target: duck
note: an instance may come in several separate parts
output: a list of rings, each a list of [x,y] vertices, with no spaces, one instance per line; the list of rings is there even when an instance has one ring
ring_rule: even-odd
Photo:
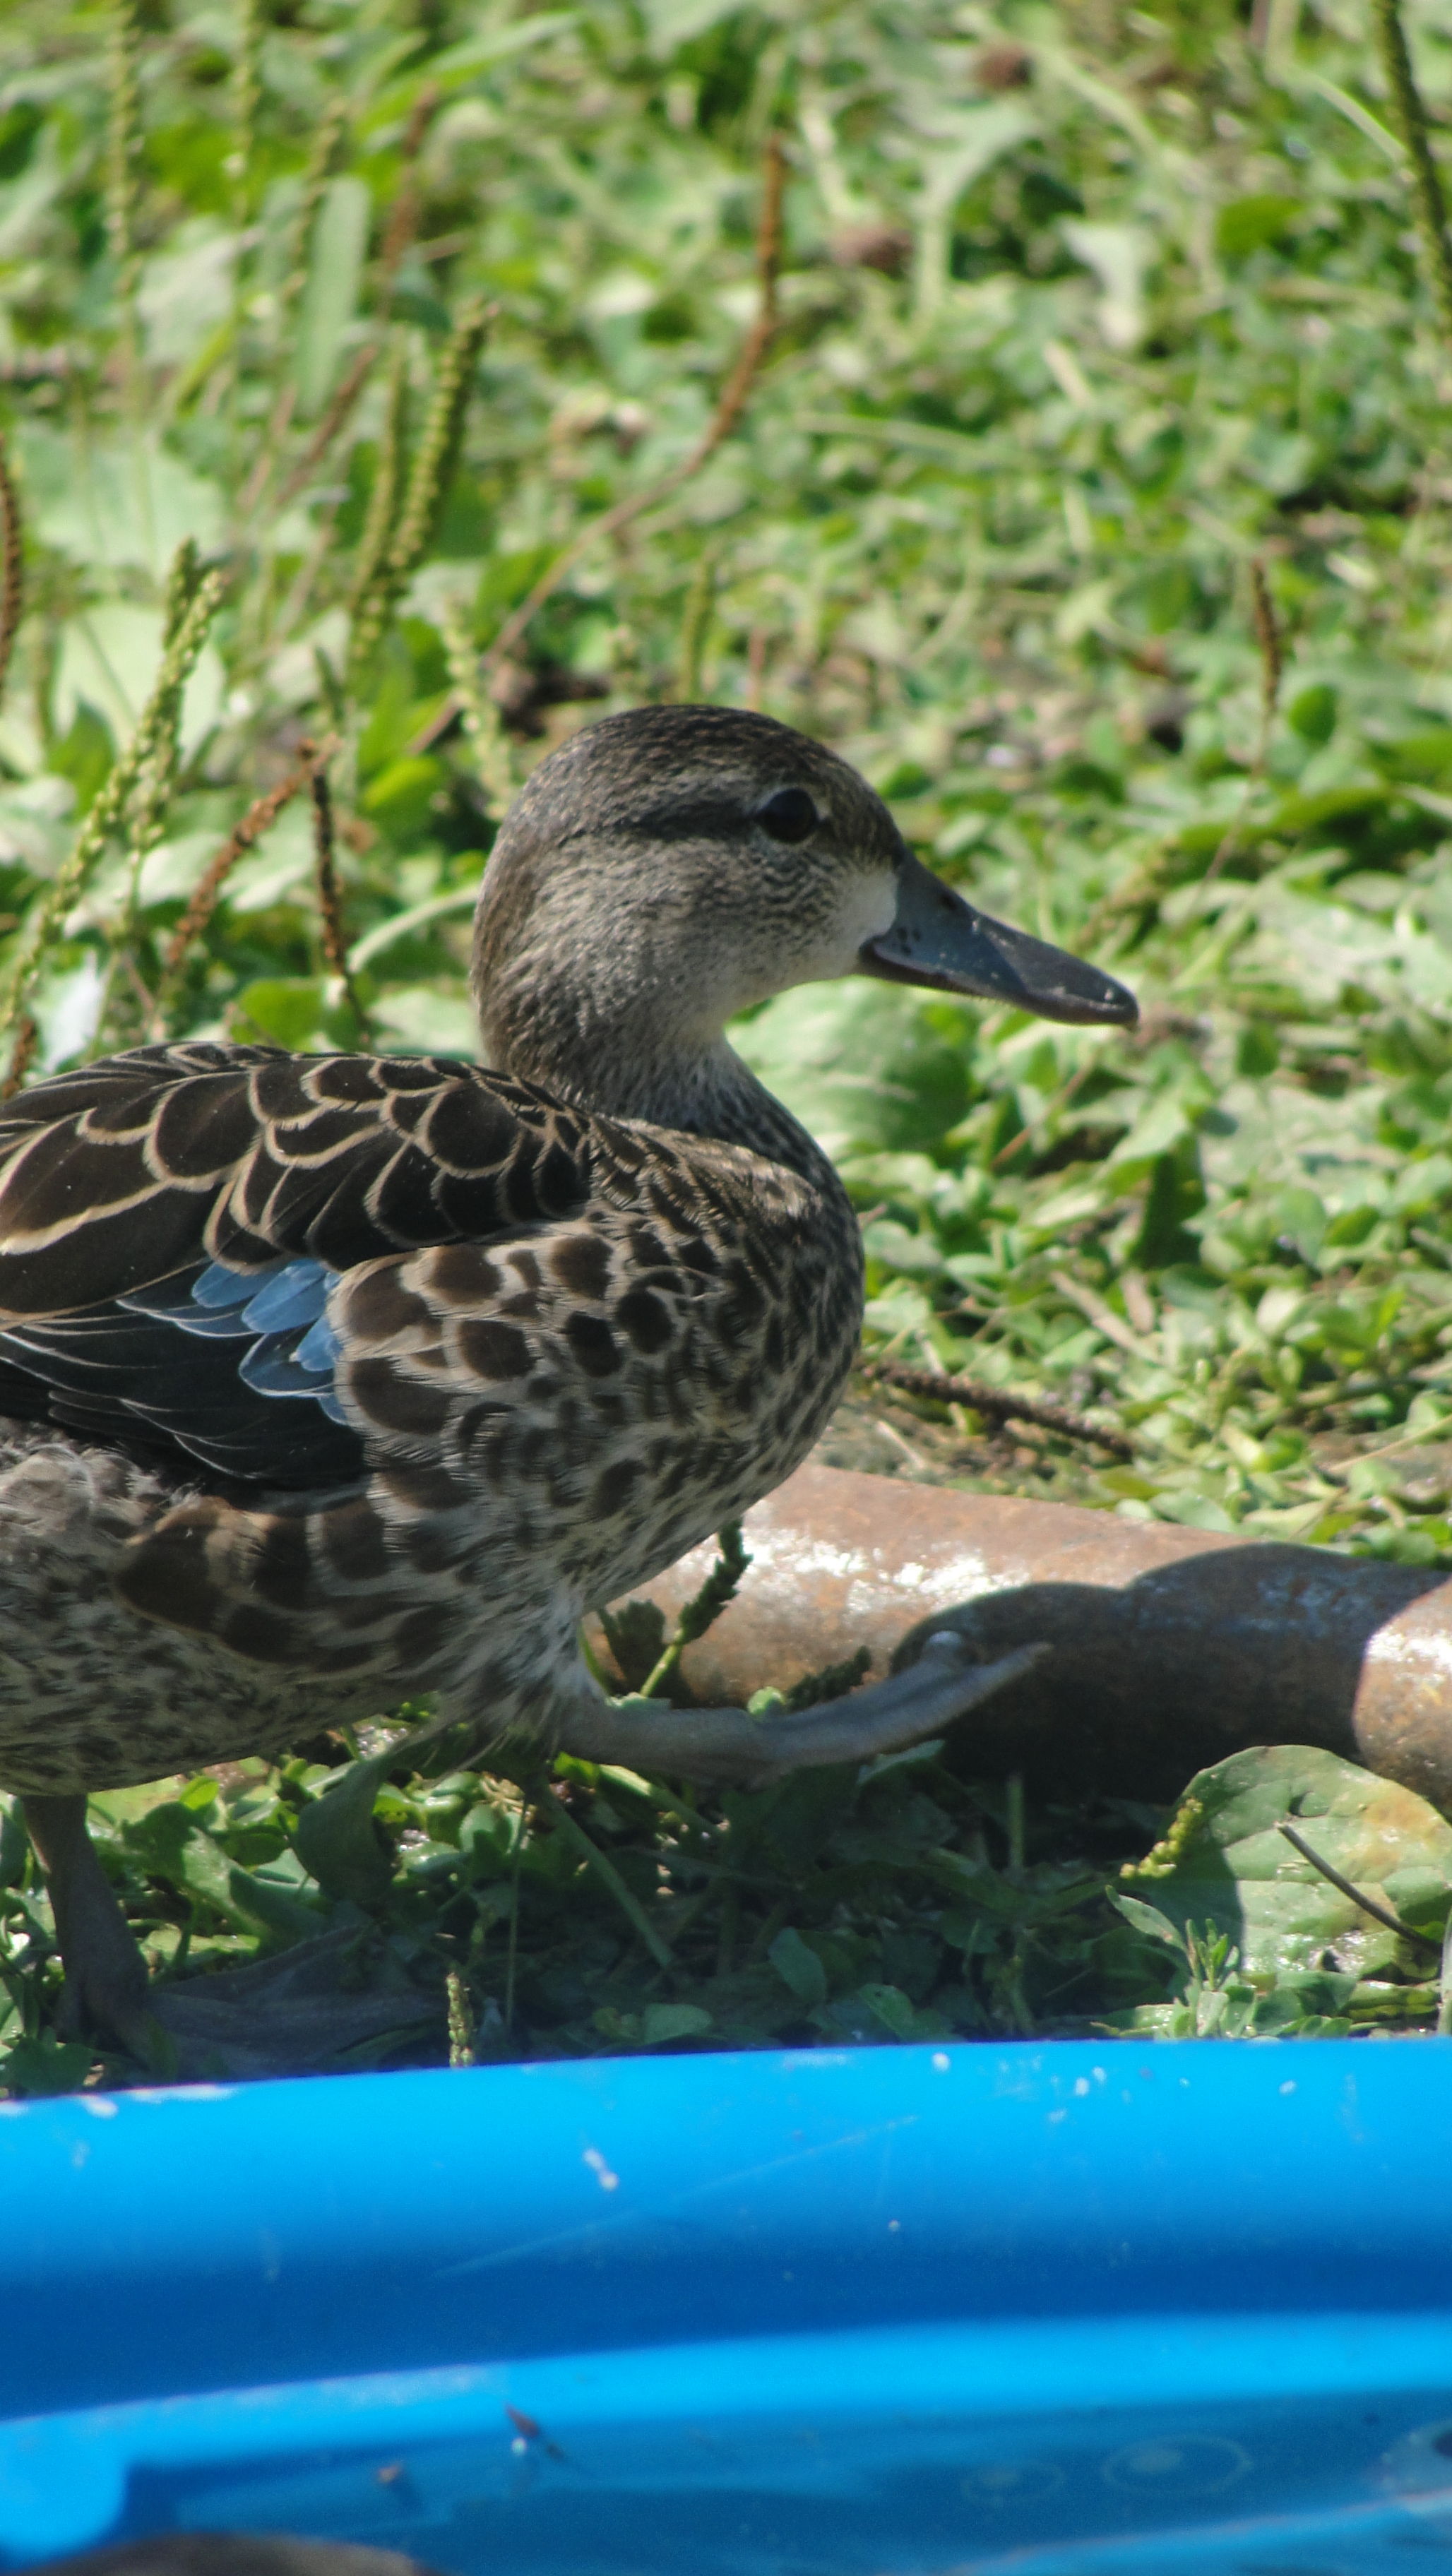
[[[858,1218],[826,1153],[732,1049],[727,1024],[790,987],[854,974],[980,998],[1064,1023],[1129,1025],[1134,996],[1100,969],[981,912],[915,858],[882,799],[836,751],[758,712],[671,704],[606,715],[541,761],[501,826],[481,882],[470,966],[480,1057],[291,1052],[206,1038],[143,1046],[43,1078],[0,1109],[0,1784],[16,1795],[50,1891],[64,1971],[66,2025],[145,2051],[166,2015],[86,1830],[88,1795],[287,1747],[423,1694],[485,1747],[513,1739],[658,1776],[752,1782],[921,1740],[983,1694],[960,1644],[825,1707],[779,1718],[607,1698],[579,1641],[584,1614],[635,1590],[783,1481],[819,1438],[854,1362],[865,1276]]]

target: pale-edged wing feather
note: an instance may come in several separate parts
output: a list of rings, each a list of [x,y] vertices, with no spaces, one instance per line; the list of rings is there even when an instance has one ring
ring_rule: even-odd
[[[218,1316],[214,1331],[192,1291],[216,1262],[267,1283],[288,1260],[338,1274],[379,1257],[457,1241],[485,1242],[581,1211],[591,1195],[591,1126],[535,1087],[449,1060],[290,1056],[280,1050],[204,1043],[138,1050],[58,1077],[16,1097],[0,1115],[0,1415],[54,1422],[87,1438],[161,1455],[187,1471],[305,1490],[353,1483],[365,1469],[358,1433],[325,1412],[292,1362],[314,1317],[302,1314],[261,1341]]]

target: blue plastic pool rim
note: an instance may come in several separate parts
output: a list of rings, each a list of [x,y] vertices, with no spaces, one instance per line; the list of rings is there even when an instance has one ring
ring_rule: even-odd
[[[1075,2462],[1088,2521],[1068,2538],[989,2514],[976,2547],[941,2563],[1034,2574],[1267,2564],[1404,2566],[1408,2539],[1452,2540],[1452,2054],[1433,2043],[1224,2043],[1145,2048],[1106,2042],[634,2059],[78,2097],[1,2107],[0,2561],[19,2566],[257,2498],[294,2499],[296,2523],[376,2541],[390,2530],[448,2567],[446,2498],[486,2490],[526,2569],[552,2569],[549,2515],[580,2510],[574,2459],[622,2461],[610,2500],[659,2524],[681,2505],[702,2440],[767,2464],[743,2475],[758,2522],[792,2503],[780,2447],[792,2425],[823,2461],[973,2458],[996,2426],[1013,2460],[1044,2450]],[[1191,2496],[1158,2521],[1153,2482],[1116,2501],[1114,2457],[1179,2425],[1194,2453],[1244,2460],[1243,2485]],[[1336,2495],[1319,2503],[1302,2474],[1285,2511],[1264,2511],[1272,2448],[1298,2459],[1320,2420],[1335,2426]],[[395,2451],[418,2487],[417,2526],[375,2487]],[[480,2566],[477,2497],[459,2528],[459,2576]],[[719,2513],[732,2479],[718,2464],[706,2480]]]

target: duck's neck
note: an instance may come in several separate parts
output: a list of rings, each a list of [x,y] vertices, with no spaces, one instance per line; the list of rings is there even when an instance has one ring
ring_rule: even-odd
[[[505,1024],[486,1008],[481,1013],[484,1062],[493,1068],[534,1082],[588,1111],[716,1139],[780,1161],[817,1186],[836,1183],[831,1165],[816,1142],[757,1079],[721,1035],[709,1044],[675,1048],[640,1043],[643,1033],[637,1029],[615,1044],[597,1024],[571,1043],[557,1023],[547,1032],[552,1043],[540,1044],[541,1032]]]
[[[616,1112],[689,1133],[712,1137],[778,1161],[820,1186],[825,1178],[836,1184],[831,1165],[818,1144],[773,1094],[767,1090],[722,1037],[708,1050],[675,1069],[675,1079],[659,1087],[651,1103]]]

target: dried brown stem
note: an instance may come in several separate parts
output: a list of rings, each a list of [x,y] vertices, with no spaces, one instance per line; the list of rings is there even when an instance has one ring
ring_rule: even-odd
[[[381,342],[372,341],[358,351],[331,398],[308,445],[276,495],[274,506],[279,511],[288,505],[306,485],[354,409],[380,352]]]
[[[249,520],[261,499],[275,465],[278,452],[290,426],[297,395],[296,383],[290,378],[279,389],[270,415],[260,440],[252,471],[239,496],[237,511],[239,523]]]
[[[205,933],[230,873],[247,851],[266,833],[285,807],[308,783],[314,758],[326,758],[333,747],[331,739],[320,754],[313,754],[272,789],[256,798],[213,858],[198,883],[165,952],[152,1034],[164,1037],[166,1015],[191,946]]]
[[[367,1033],[368,1017],[349,968],[341,889],[337,871],[335,818],[326,765],[332,746],[328,746],[311,756],[307,779],[312,801],[316,877],[323,953],[329,969],[340,985],[361,1030]]]
[[[419,91],[400,148],[400,184],[391,205],[378,259],[376,298],[379,313],[386,312],[397,272],[416,236],[422,201],[417,181],[417,167],[428,129],[441,103],[441,92],[430,83]]]
[[[1294,1827],[1282,1820],[1277,1829],[1292,1846],[1324,1879],[1366,1914],[1408,1941],[1419,1944],[1441,1956],[1443,1945],[1442,1937],[1424,1933],[1405,1923],[1390,1909],[1358,1888],[1312,1847]]]
[[[1135,1456],[1131,1442],[1122,1434],[1099,1425],[1070,1410],[1049,1402],[1030,1400],[965,1377],[914,1368],[891,1360],[867,1363],[863,1372],[869,1377],[917,1395],[946,1403],[959,1403],[1000,1422],[1026,1422],[1072,1439],[1096,1443],[1118,1458],[1129,1462]]]
[[[0,434],[0,698],[3,692],[24,607],[24,585],[22,551],[23,525],[18,494],[9,467],[4,438]]]
[[[1274,716],[1283,672],[1282,641],[1263,561],[1257,557],[1249,565],[1254,625],[1262,659],[1262,722],[1267,733]],[[1257,758],[1264,760],[1263,744]]]
[[[380,316],[386,314],[398,268],[415,238],[422,203],[413,176],[428,128],[441,102],[441,94],[431,86],[419,94],[401,145],[401,185],[392,205],[378,259],[376,302]],[[305,487],[351,415],[385,343],[375,336],[358,349],[330,400],[308,444],[276,494],[273,506],[280,511]]]
[[[778,291],[782,243],[782,209],[787,161],[780,138],[774,134],[768,137],[764,159],[763,193],[756,245],[757,311],[706,432],[684,471],[692,472],[713,454],[737,426],[779,327]]]
[[[1077,1068],[1035,1118],[1030,1121],[990,1158],[988,1170],[997,1171],[1007,1164],[1021,1150],[1032,1145],[1054,1118],[1069,1105],[1095,1066],[1095,1060],[1091,1057]]]
[[[1257,742],[1239,805],[1201,880],[1202,889],[1212,884],[1239,847],[1253,790],[1264,775],[1283,671],[1282,641],[1262,558],[1256,557],[1249,564],[1253,622],[1261,658],[1261,712]]]
[[[687,456],[647,488],[625,497],[584,528],[546,569],[524,600],[506,621],[483,658],[483,670],[491,673],[520,643],[536,615],[584,553],[599,540],[614,535],[688,482],[725,442],[740,421],[779,325],[778,295],[786,157],[780,139],[773,134],[766,145],[762,205],[756,246],[757,312],[704,433]]]
[[[21,1089],[35,1056],[39,1037],[38,1026],[29,1012],[22,1014],[17,1023],[15,1040],[8,1071],[0,1088],[0,1101],[9,1100]]]

